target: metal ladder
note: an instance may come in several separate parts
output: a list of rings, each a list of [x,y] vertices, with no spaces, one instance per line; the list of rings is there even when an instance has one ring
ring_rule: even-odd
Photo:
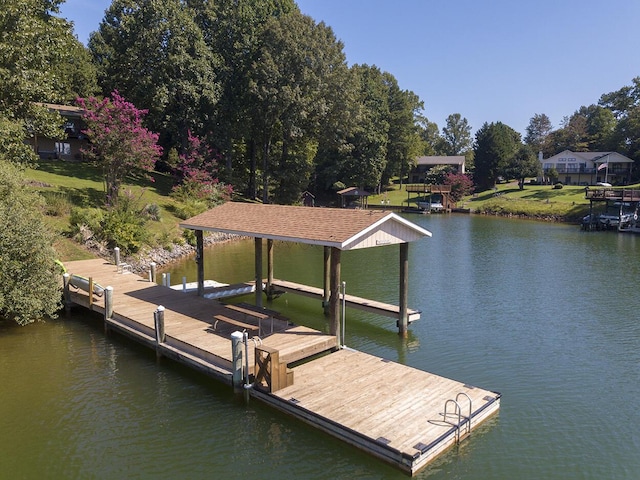
[[[457,394],[455,399],[450,399],[445,402],[443,417],[445,422],[450,424],[456,428],[456,443],[459,444],[461,440],[467,437],[471,432],[472,399],[465,393],[461,392]],[[462,395],[468,399],[468,416],[463,415],[459,400]],[[451,415],[455,417],[457,416],[457,424],[447,418]],[[454,404],[454,411],[450,414],[448,408],[450,404]],[[460,428],[464,422],[465,429],[461,437]]]

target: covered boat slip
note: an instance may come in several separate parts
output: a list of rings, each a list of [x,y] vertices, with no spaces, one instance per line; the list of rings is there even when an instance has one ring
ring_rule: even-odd
[[[203,232],[219,232],[254,238],[255,248],[255,284],[263,282],[263,239],[267,240],[267,260],[266,293],[269,298],[278,289],[274,277],[275,266],[273,259],[274,241],[292,242],[323,246],[324,251],[322,299],[330,320],[330,333],[336,336],[340,345],[339,317],[340,313],[340,301],[341,251],[392,245],[399,245],[399,294],[397,311],[379,303],[379,313],[397,318],[399,333],[406,337],[408,322],[419,318],[419,312],[408,309],[408,256],[409,242],[432,236],[430,232],[394,213],[383,211],[303,207],[229,202],[180,223],[181,227],[195,230],[198,250],[196,258],[198,265],[198,293],[204,295],[204,252]],[[375,301],[352,296],[352,306],[358,304],[371,310]],[[262,292],[255,290],[255,306],[262,306]],[[299,286],[296,293],[309,293],[311,287],[305,290]]]
[[[415,473],[448,448],[458,442],[499,409],[500,395],[381,358],[348,349],[337,350],[336,337],[276,318],[274,332],[248,344],[248,373],[255,382],[250,395],[359,448],[411,474]],[[162,286],[131,273],[124,273],[114,265],[99,259],[65,263],[68,273],[65,300],[104,315],[105,329],[116,331],[156,350],[157,354],[177,361],[228,384],[232,383],[233,374],[231,332],[237,328],[213,329],[216,315],[231,315],[232,310],[219,301],[198,297],[195,292],[184,292]],[[164,307],[164,336],[160,341],[154,315],[160,304]],[[278,369],[272,368],[265,380],[259,373],[267,358],[281,366],[282,378],[277,379]],[[94,294],[87,295],[92,285]]]

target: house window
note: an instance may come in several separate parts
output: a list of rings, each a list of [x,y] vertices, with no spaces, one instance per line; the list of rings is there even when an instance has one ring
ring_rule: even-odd
[[[63,142],[56,142],[55,145],[56,152],[60,155],[70,155],[71,153],[71,148],[69,143]]]
[[[552,168],[554,168],[554,164],[550,163],[544,163],[544,167],[543,165],[544,170],[548,170]]]

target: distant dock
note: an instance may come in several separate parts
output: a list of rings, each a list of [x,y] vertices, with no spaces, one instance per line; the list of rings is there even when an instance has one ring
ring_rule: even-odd
[[[238,372],[234,370],[238,356],[230,338],[233,332],[246,331],[251,333],[242,375],[250,380],[249,395],[377,457],[410,474],[415,474],[439,455],[468,436],[485,420],[498,412],[500,405],[500,394],[439,376],[391,361],[347,348],[339,348],[336,337],[276,317],[266,310],[227,305],[217,300],[205,298],[192,291],[183,291],[159,285],[102,260],[66,262],[65,299],[67,306],[78,305],[103,315],[105,329],[119,332],[155,350],[157,354],[177,361],[230,385],[234,385]]]

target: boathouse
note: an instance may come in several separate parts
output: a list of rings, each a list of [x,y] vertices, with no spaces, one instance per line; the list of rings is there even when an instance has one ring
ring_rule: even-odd
[[[261,285],[265,278],[262,271],[263,259],[263,240],[267,240],[267,271],[265,292],[269,297],[276,288],[308,295],[321,295],[329,317],[331,334],[339,337],[341,251],[392,245],[398,245],[400,270],[398,307],[394,309],[387,305],[379,304],[378,312],[390,313],[397,318],[399,331],[404,337],[407,333],[407,326],[410,321],[419,318],[419,312],[408,309],[408,256],[409,242],[432,236],[430,232],[394,213],[374,210],[323,208],[232,202],[228,202],[182,222],[179,226],[195,231],[197,242],[197,271],[198,295],[204,295],[204,232],[220,232],[253,238],[255,243],[255,285]],[[294,242],[324,246],[324,285],[321,293],[316,289],[275,280],[273,256],[274,241]],[[350,304],[375,309],[375,301],[353,298]],[[262,306],[262,289],[255,288],[255,306]]]

